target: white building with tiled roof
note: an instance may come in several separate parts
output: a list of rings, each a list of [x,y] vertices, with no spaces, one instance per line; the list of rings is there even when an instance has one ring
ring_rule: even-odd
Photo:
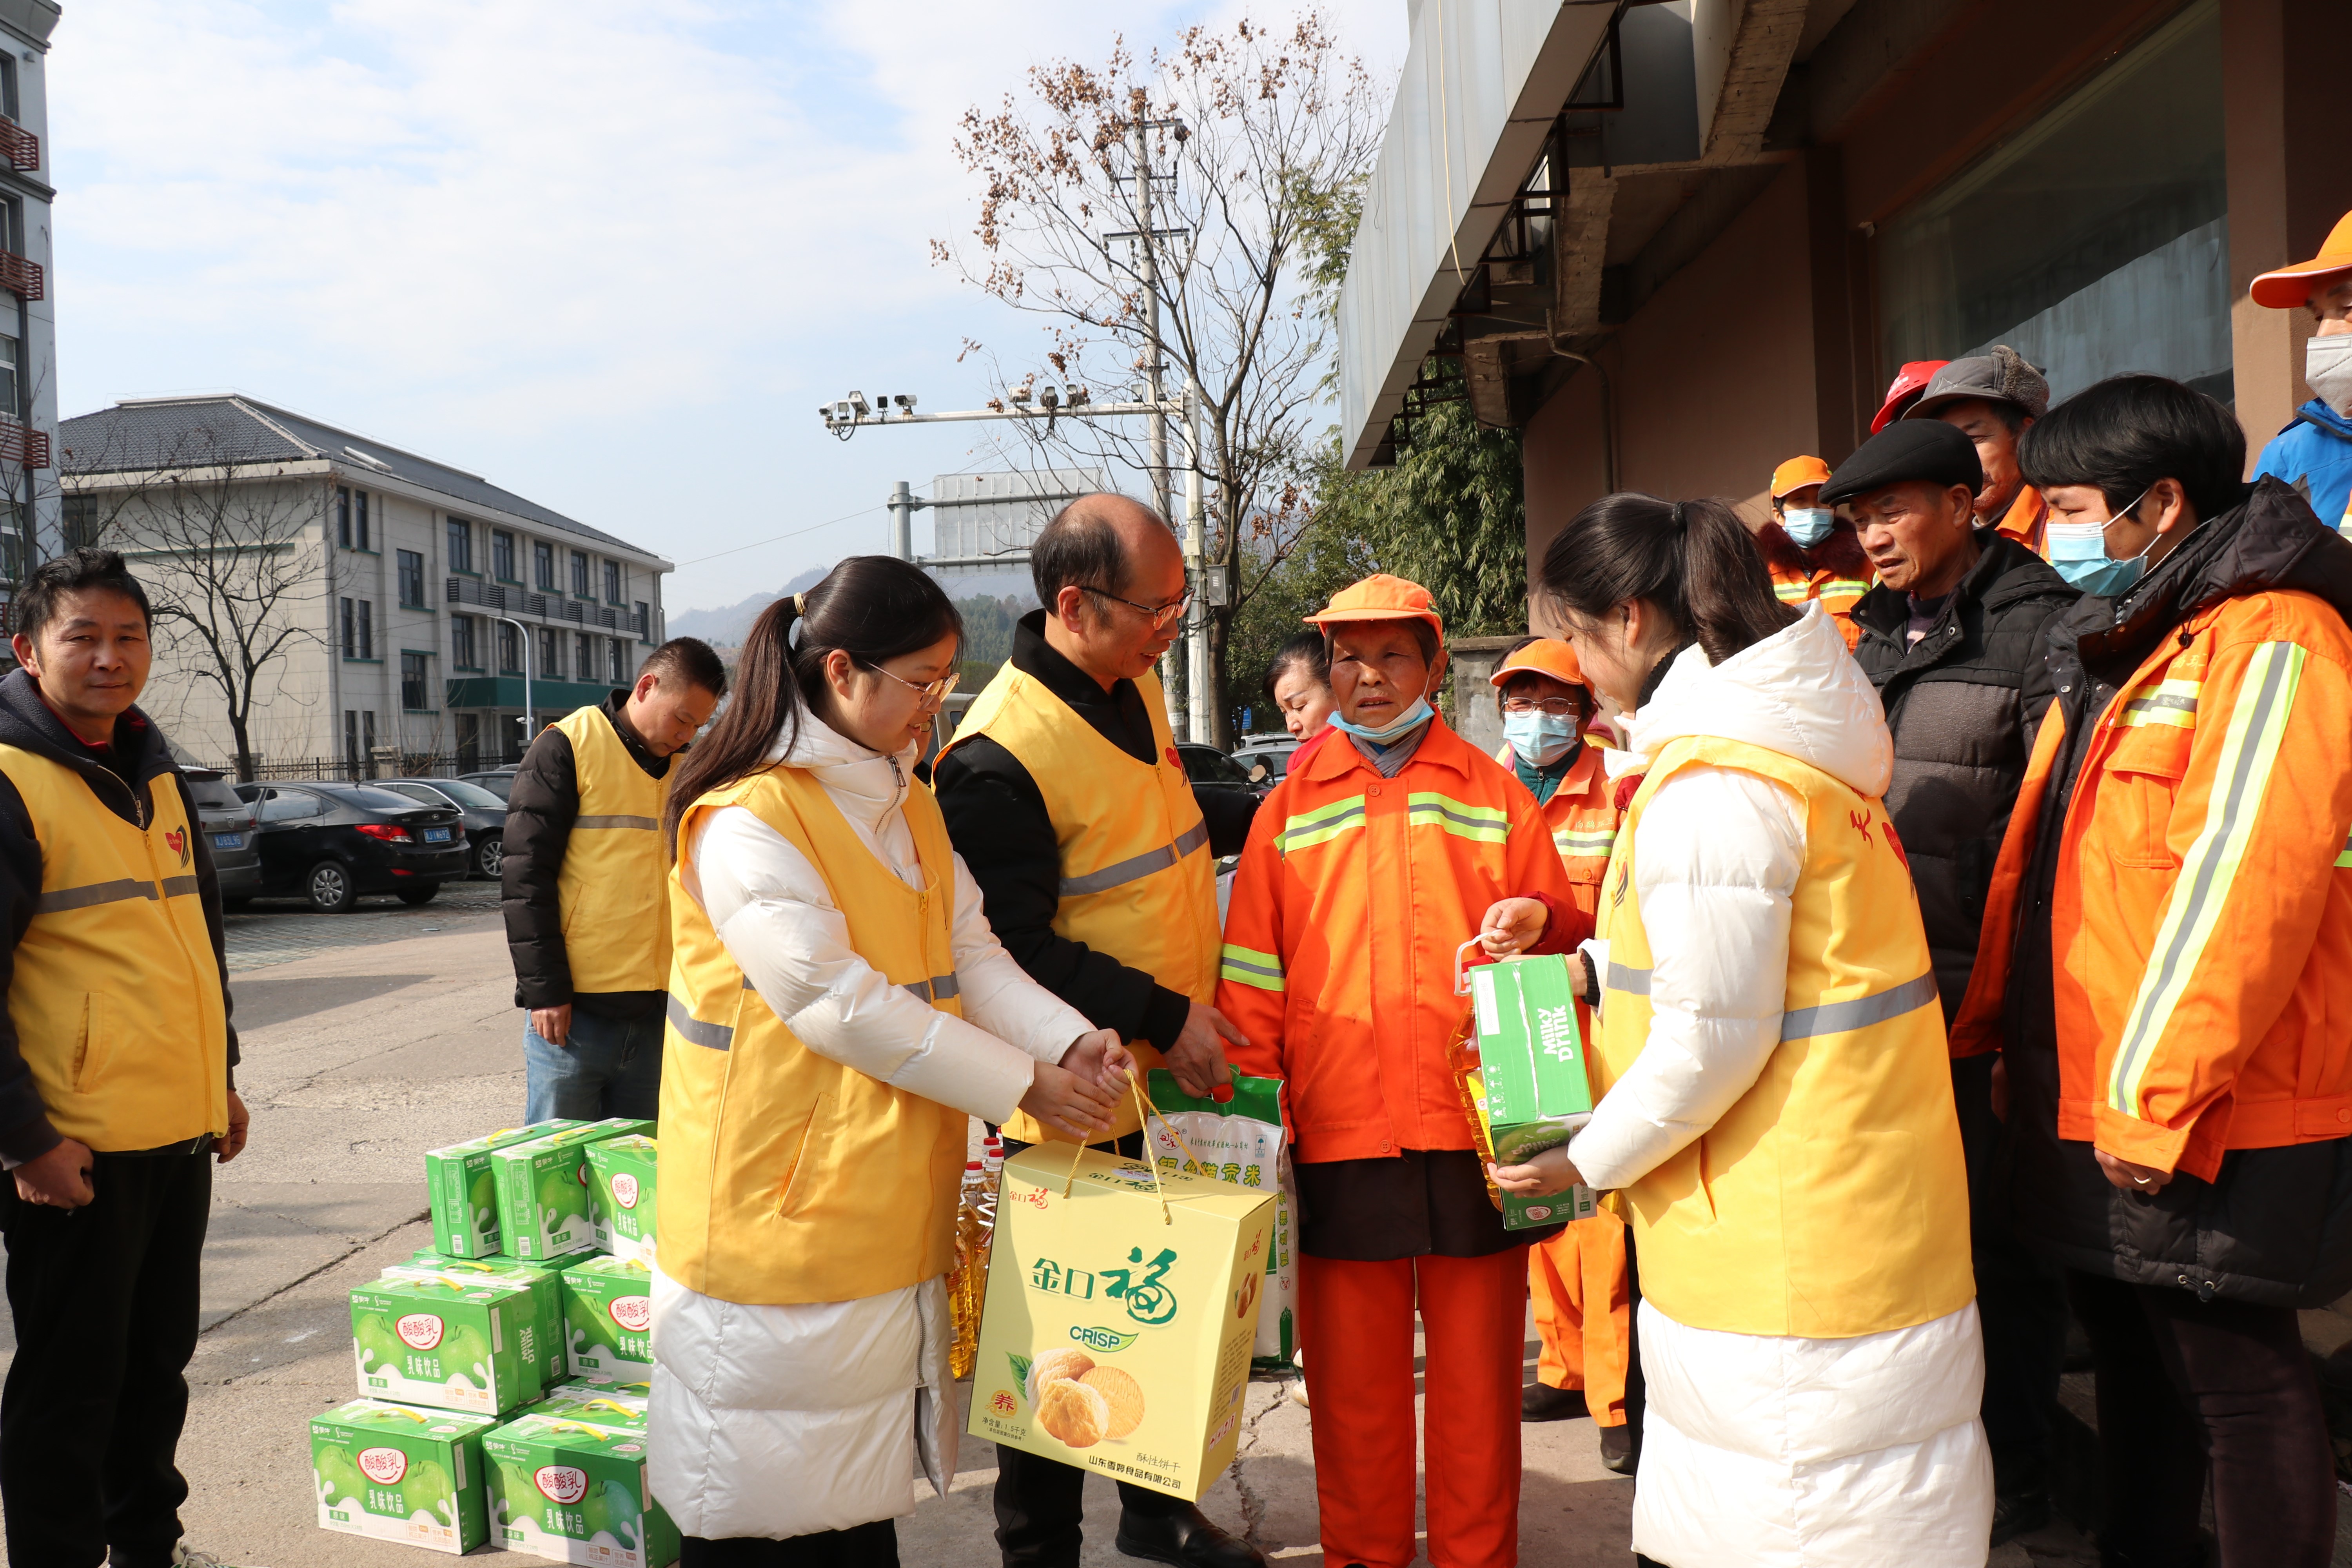
[[[664,639],[661,581],[669,561],[444,463],[241,395],[131,399],[59,426],[65,542],[121,549],[155,597],[182,606],[158,620],[156,667],[142,705],[164,726],[183,758],[235,768],[238,759],[236,710],[244,709],[247,745],[262,774],[283,776],[318,765],[359,769],[391,750],[406,770],[438,764],[459,771],[518,760],[525,742],[525,673],[539,725],[628,683],[644,655]],[[269,658],[249,678],[238,668],[265,647]]]

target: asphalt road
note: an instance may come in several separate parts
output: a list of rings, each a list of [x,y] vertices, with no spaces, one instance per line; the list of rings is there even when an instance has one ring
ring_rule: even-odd
[[[254,1115],[249,1150],[218,1174],[204,1285],[204,1334],[189,1372],[193,1405],[180,1459],[193,1489],[183,1517],[190,1542],[248,1568],[373,1568],[429,1560],[415,1549],[321,1531],[314,1525],[306,1419],[354,1395],[346,1292],[430,1241],[420,1154],[518,1121],[522,1104],[521,1026],[490,885],[456,884],[421,910],[373,900],[352,914],[327,918],[268,904],[230,920],[234,993],[243,1047],[240,1088]],[[1534,1568],[1622,1568],[1633,1487],[1600,1468],[1593,1427],[1581,1421],[1526,1427],[1521,1561]],[[1254,1384],[1244,1453],[1203,1501],[1212,1517],[1248,1534],[1285,1566],[1319,1563],[1307,1412],[1286,1398],[1286,1384]],[[993,1448],[968,1439],[950,1497],[925,1497],[899,1526],[903,1561],[925,1568],[992,1568]],[[1110,1546],[1117,1513],[1114,1489],[1089,1485],[1086,1568],[1131,1563]],[[2004,1547],[1996,1568],[2096,1561],[2076,1536],[2063,1531],[2032,1551]],[[0,1314],[0,1362],[15,1348]]]

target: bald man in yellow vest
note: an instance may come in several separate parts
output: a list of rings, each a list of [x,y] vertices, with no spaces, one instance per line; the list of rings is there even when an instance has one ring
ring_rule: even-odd
[[[955,847],[982,889],[991,927],[1030,975],[1100,1027],[1118,1029],[1145,1071],[1164,1065],[1189,1094],[1227,1093],[1223,1043],[1241,1037],[1210,1002],[1217,984],[1221,945],[1214,861],[1244,847],[1257,802],[1238,791],[1195,795],[1175,749],[1154,665],[1181,630],[1190,596],[1173,531],[1149,508],[1124,497],[1099,493],[1070,502],[1032,545],[1032,571],[1043,608],[1020,621],[1012,657],[974,703],[936,766],[934,784]],[[994,1504],[1006,1568],[1076,1568],[1085,1471],[1000,1447]],[[1260,1568],[1262,1554],[1181,1500],[1121,1482],[1120,1552],[1189,1568]],[[1139,1114],[1130,1103],[1115,1128],[1129,1152],[1140,1153]],[[1045,1135],[1025,1114],[1006,1124],[1007,1138],[1028,1142]]]
[[[725,670],[714,651],[697,638],[676,638],[647,656],[632,688],[613,689],[603,703],[576,710],[534,740],[510,789],[501,869],[504,921],[517,978],[516,1004],[530,1010],[525,1034],[527,1121],[657,1117],[666,990],[669,976],[668,864],[660,830],[673,758],[709,720],[726,687]]]

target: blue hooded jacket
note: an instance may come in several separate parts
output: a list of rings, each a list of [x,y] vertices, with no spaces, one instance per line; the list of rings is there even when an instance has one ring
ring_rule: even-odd
[[[2300,406],[2296,418],[2263,449],[2254,476],[2271,475],[2292,486],[2305,481],[2311,509],[2324,523],[2352,538],[2352,421],[2316,398]]]

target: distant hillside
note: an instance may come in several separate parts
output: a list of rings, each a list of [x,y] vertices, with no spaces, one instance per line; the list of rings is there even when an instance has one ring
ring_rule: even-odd
[[[826,566],[811,568],[772,593],[760,593],[724,608],[677,610],[667,616],[667,630],[672,637],[695,637],[723,649],[737,647],[760,613],[775,600],[816,585],[832,568]],[[1001,661],[1010,647],[1009,621],[1036,605],[1034,590],[1025,574],[992,573],[983,574],[941,574],[941,586],[970,613],[967,598],[976,596],[1005,606],[1007,628],[1003,634],[1004,648],[991,655],[992,662]],[[974,626],[975,642],[980,629]]]

